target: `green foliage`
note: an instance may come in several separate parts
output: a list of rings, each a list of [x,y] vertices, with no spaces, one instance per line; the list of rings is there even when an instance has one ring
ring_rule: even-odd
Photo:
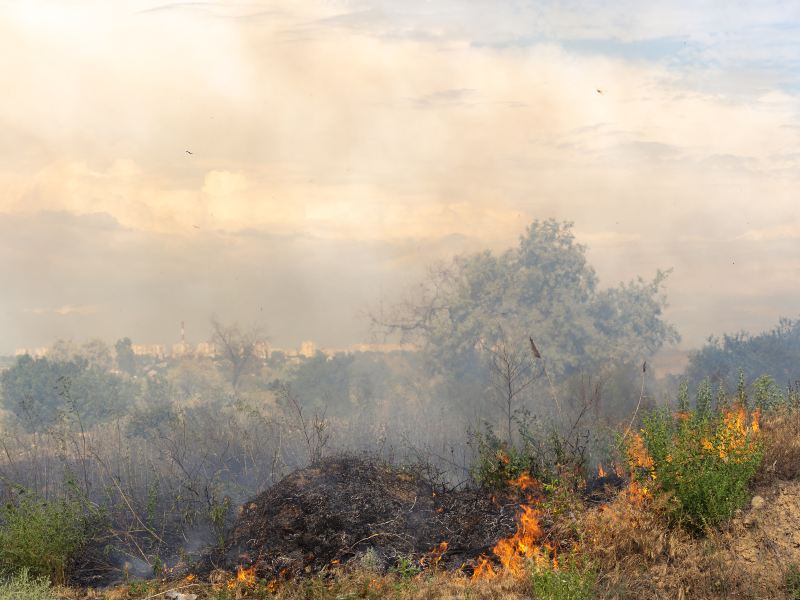
[[[5,579],[0,579],[0,600],[56,600],[57,596],[51,588],[48,579],[43,577],[32,577],[27,569],[23,569],[18,572]]]
[[[134,598],[150,597],[151,596],[158,591],[159,584],[158,581],[152,580],[135,580],[128,583],[128,595]]]
[[[726,521],[747,500],[748,486],[760,463],[762,454],[760,444],[743,406],[710,413],[697,410],[672,415],[668,409],[655,410],[644,417],[641,437],[647,457],[641,456],[641,452],[628,452],[639,457],[634,464],[647,485],[654,484],[657,491],[670,494],[673,499],[671,517],[697,531]]]
[[[41,430],[51,426],[63,417],[78,416],[85,426],[104,421],[121,414],[132,401],[136,389],[134,384],[80,357],[64,362],[50,360],[46,358],[34,359],[27,355],[20,356],[13,367],[3,372],[0,377],[3,407],[17,416],[21,423],[30,431]]]
[[[126,337],[117,341],[115,345],[117,367],[121,371],[133,376],[136,371],[136,357],[132,348],[132,342],[130,338]]]
[[[469,377],[481,360],[475,360],[483,348],[493,348],[502,332],[516,332],[512,344],[525,345],[532,334],[553,376],[557,377],[615,362],[638,361],[667,343],[679,339],[676,330],[663,320],[662,309],[665,303],[661,290],[667,274],[658,272],[652,281],[639,279],[615,288],[600,290],[595,272],[586,260],[586,248],[575,241],[571,223],[548,220],[531,223],[515,248],[498,255],[488,251],[456,257],[450,265],[433,272],[412,300],[395,307],[393,315],[375,317],[379,325],[392,332],[417,334],[436,368],[460,378]]]
[[[393,570],[403,579],[409,579],[417,575],[421,572],[420,568],[412,558],[407,556],[400,556]]]
[[[737,385],[737,400],[741,406],[748,407],[748,402],[747,391],[745,374],[744,369],[740,367],[738,372]]]
[[[692,354],[685,374],[692,386],[697,385],[702,378],[709,374],[714,374],[715,381],[723,379],[731,390],[738,383],[738,401],[746,406],[746,391],[744,380],[752,381],[761,374],[767,374],[774,380],[781,383],[794,381],[800,378],[800,319],[793,320],[782,318],[776,326],[770,330],[754,335],[743,333],[710,338],[702,349]]]
[[[164,377],[159,375],[152,377],[148,377],[145,385],[143,401],[137,404],[132,410],[128,424],[128,431],[131,435],[146,438],[160,435],[159,427],[168,426],[174,423],[177,417],[172,401],[173,391],[169,381]]]
[[[524,412],[514,419],[518,426],[518,442],[510,445],[496,435],[491,427],[487,424],[483,431],[472,432],[470,444],[475,452],[475,458],[470,470],[472,478],[478,485],[491,489],[505,489],[510,481],[526,473],[546,486],[557,483],[565,473],[578,473],[585,467],[582,454],[585,449],[579,443],[567,444],[557,430],[551,427],[540,426]]]
[[[209,519],[212,525],[217,545],[220,549],[224,549],[226,528],[228,518],[231,512],[231,498],[225,497],[222,501],[218,501],[212,498],[209,510]]]
[[[764,374],[757,378],[752,385],[754,406],[762,410],[768,410],[784,402],[784,397],[780,388],[770,375]]]
[[[712,399],[711,384],[709,379],[705,378],[701,382],[697,389],[696,396],[696,407],[697,417],[700,419],[706,419],[709,417],[712,406]]]
[[[796,564],[789,565],[789,567],[785,576],[785,586],[788,596],[792,600],[800,600],[800,567]]]
[[[678,407],[680,411],[685,412],[689,410],[689,400],[688,383],[686,380],[682,380],[680,384],[678,395]]]
[[[531,581],[534,598],[545,600],[587,600],[593,596],[597,579],[597,574],[590,566],[580,564],[575,558],[569,558],[558,569],[547,567],[534,567]]]
[[[16,572],[26,568],[33,577],[47,577],[56,583],[64,583],[68,562],[87,541],[87,521],[84,516],[82,508],[77,502],[67,500],[46,502],[23,494],[16,504],[8,504],[0,510],[0,568],[7,572]]]
[[[515,479],[525,472],[530,474],[540,481],[548,481],[553,479],[553,473],[543,465],[538,450],[530,443],[510,446],[493,432],[491,428],[487,427],[484,432],[473,432],[471,444],[475,447],[476,456],[470,472],[472,477],[477,484],[488,489],[503,489],[507,487],[509,481]]]

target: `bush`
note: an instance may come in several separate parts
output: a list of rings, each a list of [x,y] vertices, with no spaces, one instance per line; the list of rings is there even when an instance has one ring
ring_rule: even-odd
[[[571,558],[558,568],[536,566],[532,573],[532,590],[535,598],[553,600],[587,600],[592,597],[596,583],[596,573],[591,567],[579,564],[576,560]]]
[[[669,494],[672,498],[670,517],[696,531],[725,522],[746,502],[749,484],[758,469],[762,456],[761,442],[759,438],[758,410],[748,416],[747,411],[740,405],[715,411],[710,410],[707,403],[698,401],[698,410],[673,413],[665,409],[655,411],[644,417],[641,436],[635,436],[627,448],[636,476],[657,492]]]
[[[66,568],[69,561],[87,540],[86,522],[80,504],[68,500],[47,502],[24,495],[16,504],[8,504],[0,510],[0,568],[7,574],[25,571],[35,578],[48,578],[54,583],[64,583]]]
[[[800,600],[800,566],[793,564],[788,568],[785,578],[785,585],[788,597],[794,600]]]
[[[525,473],[547,486],[556,484],[569,474],[578,475],[584,468],[585,440],[566,440],[555,430],[536,425],[525,414],[517,418],[519,440],[516,444],[510,445],[499,438],[488,424],[483,432],[472,432],[470,443],[476,454],[475,460],[470,470],[473,480],[481,486],[490,489],[504,489],[513,481]]]
[[[0,600],[55,600],[56,596],[51,589],[49,581],[45,578],[34,578],[30,576],[27,569],[23,569],[18,573],[4,580],[0,580]]]

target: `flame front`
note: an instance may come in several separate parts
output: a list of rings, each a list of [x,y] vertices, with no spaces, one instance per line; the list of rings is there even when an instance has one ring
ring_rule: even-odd
[[[533,500],[529,497],[526,504],[522,505],[520,513],[517,518],[517,530],[513,535],[497,542],[492,551],[499,561],[503,572],[515,576],[519,576],[525,573],[526,567],[532,560],[538,563],[544,556],[540,548],[536,544],[542,534],[539,518],[541,513],[530,505]],[[473,572],[472,579],[490,579],[496,577],[498,573],[486,556],[481,556]],[[538,482],[527,473],[523,473],[516,479],[508,483],[524,492],[538,488]]]

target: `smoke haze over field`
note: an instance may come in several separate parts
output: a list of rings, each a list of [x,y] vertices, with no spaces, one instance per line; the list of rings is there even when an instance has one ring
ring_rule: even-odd
[[[421,277],[429,261],[469,250],[510,248],[532,219],[571,219],[604,286],[671,267],[668,316],[690,347],[714,332],[771,327],[779,315],[798,316],[796,285],[800,274],[800,7],[788,2],[717,3],[673,2],[647,8],[632,2],[382,2],[377,0],[240,2],[18,1],[0,4],[0,77],[11,84],[0,97],[0,333],[0,354],[50,343],[55,337],[135,337],[142,342],[174,342],[182,319],[194,341],[207,338],[210,315],[261,325],[278,346],[312,339],[323,345],[343,345],[367,339],[366,324],[358,312]]]

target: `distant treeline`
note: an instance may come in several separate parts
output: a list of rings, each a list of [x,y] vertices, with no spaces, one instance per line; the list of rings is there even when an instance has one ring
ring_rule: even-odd
[[[719,337],[710,337],[705,346],[691,355],[689,364],[683,376],[688,382],[690,387],[694,387],[704,378],[709,377],[714,384],[722,383],[730,389],[736,386],[740,369],[746,380],[751,381],[762,375],[768,375],[780,385],[794,385],[800,378],[800,319],[781,318],[777,326],[770,330],[754,335],[744,332]]]

